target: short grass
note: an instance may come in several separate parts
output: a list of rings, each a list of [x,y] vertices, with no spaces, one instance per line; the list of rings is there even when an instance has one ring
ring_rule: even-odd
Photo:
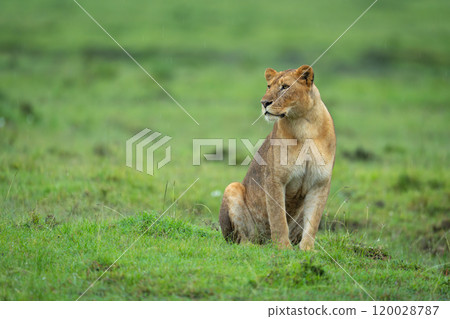
[[[143,233],[150,221],[170,207],[164,218],[153,226],[82,298],[86,300],[135,299],[226,299],[279,300],[371,299],[317,246],[317,252],[279,251],[270,246],[236,246],[225,243],[217,229],[220,194],[229,182],[243,180],[247,166],[227,166],[227,160],[192,166],[192,138],[248,138],[254,143],[272,129],[262,119],[251,126],[260,113],[259,101],[265,90],[264,68],[288,69],[313,62],[372,1],[209,1],[78,1],[199,121],[199,127],[184,113],[70,0],[35,0],[24,3],[6,0],[0,6],[0,299],[15,300],[75,299]],[[335,121],[338,146],[331,191],[317,240],[376,300],[448,300],[450,206],[449,139],[449,48],[448,1],[420,1],[394,2],[381,0],[314,65],[316,84]],[[151,177],[125,166],[125,141],[145,127],[171,136],[172,161]],[[249,154],[245,147],[238,141],[238,164]],[[177,203],[170,206],[197,177],[198,181]]]
[[[330,299],[363,300],[370,298],[340,268],[332,259],[336,260],[371,294],[379,300],[404,299],[412,300],[429,299],[442,299],[448,292],[448,278],[440,274],[434,269],[426,269],[421,265],[394,258],[382,248],[365,246],[361,239],[354,236],[338,235],[327,231],[322,234],[319,244],[325,247],[330,256],[320,249],[315,252],[300,253],[296,250],[280,251],[270,245],[260,246],[250,244],[242,246],[226,244],[218,231],[190,224],[177,219],[164,217],[150,227],[159,218],[160,213],[144,213],[114,221],[82,221],[60,224],[53,218],[42,219],[38,216],[12,224],[2,224],[1,245],[9,248],[2,252],[3,270],[0,279],[3,283],[0,292],[4,299],[19,300],[64,299],[110,300],[132,299],[139,300],[304,300]],[[95,281],[108,268],[107,273],[90,289],[83,295],[90,283]],[[113,262],[130,246],[129,250],[117,263]]]

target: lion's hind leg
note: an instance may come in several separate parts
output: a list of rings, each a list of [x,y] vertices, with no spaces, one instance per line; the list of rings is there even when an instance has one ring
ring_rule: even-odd
[[[245,187],[239,182],[229,184],[225,190],[219,216],[219,221],[224,238],[228,241],[238,243],[249,240],[250,232],[253,227],[251,218],[244,199],[245,197]]]

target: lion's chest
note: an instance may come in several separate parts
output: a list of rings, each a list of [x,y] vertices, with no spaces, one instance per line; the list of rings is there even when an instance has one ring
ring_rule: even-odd
[[[286,193],[286,197],[303,197],[307,194],[308,190],[312,189],[316,184],[322,183],[328,180],[330,176],[330,168],[326,165],[317,165],[314,163],[309,161],[302,165],[294,166],[291,171],[287,182],[285,191]]]

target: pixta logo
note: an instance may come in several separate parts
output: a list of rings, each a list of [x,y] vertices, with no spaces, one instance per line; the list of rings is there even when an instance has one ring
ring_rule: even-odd
[[[146,162],[146,173],[150,175],[154,175],[154,152],[173,138],[165,135],[159,138],[162,134],[158,132],[152,132],[150,129],[146,128],[135,135],[126,141],[126,166],[130,167],[132,168],[135,163],[135,169],[141,172],[144,172],[144,162]],[[165,157],[156,164],[158,170],[171,161],[171,147],[167,146],[165,153]]]
[[[202,157],[208,161],[224,161],[224,139],[193,139],[193,165],[200,165]],[[312,162],[316,165],[321,166],[327,165],[326,164],[322,156],[313,139],[306,139],[301,146],[300,150],[294,164],[301,167],[307,162]],[[297,147],[298,141],[295,139],[269,139],[269,144],[277,150],[280,167],[288,165],[288,147]],[[254,145],[249,139],[240,139],[241,142],[253,157],[257,164],[263,166],[268,165],[258,152],[259,149],[265,141],[264,139],[259,139]],[[232,166],[239,165],[246,166],[252,161],[249,155],[239,164],[237,161],[236,151],[237,145],[237,140],[231,138],[228,142],[228,165]],[[206,146],[209,147],[214,147],[214,153],[203,153],[201,149]]]
[[[133,168],[143,173],[146,166],[146,173],[150,175],[154,175],[155,165],[158,170],[171,161],[171,147],[167,146],[165,150],[165,154],[164,158],[155,163],[155,152],[173,137],[165,136],[158,132],[152,132],[150,129],[146,128],[126,141],[126,166]],[[254,144],[248,139],[243,139],[239,140],[250,154],[246,156],[244,160],[239,163],[237,161],[237,148],[238,140],[234,139],[227,140],[228,147],[225,153],[223,139],[193,139],[193,150],[192,165],[196,166],[201,165],[202,159],[208,161],[223,161],[225,154],[228,158],[228,165],[233,166],[238,165],[247,166],[254,159],[259,166],[268,165],[258,152],[259,149],[266,140],[260,139]],[[319,150],[312,139],[306,139],[301,146],[297,155],[294,165],[302,166],[309,161],[319,166],[324,166],[325,162]],[[297,147],[298,140],[294,139],[271,139],[267,142],[278,152],[279,165],[283,166],[288,165],[288,147]],[[202,151],[202,147],[207,147],[208,151]],[[161,156],[162,151],[156,154]],[[211,147],[215,150],[211,153]]]

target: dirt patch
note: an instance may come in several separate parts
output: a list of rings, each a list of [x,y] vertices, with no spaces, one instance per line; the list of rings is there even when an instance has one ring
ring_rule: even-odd
[[[409,209],[416,212],[425,213],[429,216],[434,216],[439,215],[448,216],[450,212],[450,207],[444,205],[440,206],[441,205],[436,205],[436,203],[430,203],[430,199],[427,196],[421,195],[412,199],[408,204],[408,209]]]
[[[389,50],[376,48],[369,49],[361,55],[361,59],[360,62],[364,65],[369,65],[375,67],[382,67],[387,68],[394,63],[405,63],[420,64],[430,66],[441,66],[449,65],[450,61],[446,55],[420,48],[399,48],[393,40],[389,46]]]
[[[445,232],[449,230],[450,228],[450,219],[444,219],[438,224],[432,226],[433,231],[436,232],[445,231]]]
[[[356,231],[364,227],[361,223],[355,220],[345,220],[347,221],[334,220],[330,222],[326,222],[323,218],[319,226],[319,229],[326,229],[330,231],[334,232],[342,230],[349,231]]]
[[[393,190],[404,192],[413,189],[421,189],[423,185],[422,181],[421,181],[416,177],[407,174],[403,174],[398,177],[397,181],[393,186]]]
[[[89,266],[86,271],[86,275],[88,278],[91,273],[103,272],[107,270],[110,272],[116,269],[121,268],[116,264],[112,265],[112,263],[106,262],[100,262],[96,260],[93,260]]]
[[[365,257],[375,260],[387,260],[391,259],[391,256],[381,247],[373,247],[361,245],[353,245],[352,249],[354,252]]]
[[[407,270],[412,270],[414,271],[423,270],[423,268],[417,264],[413,263],[409,263],[402,260],[394,260],[390,262],[391,266],[396,269]]]
[[[418,245],[419,248],[424,251],[430,253],[434,255],[447,255],[450,251],[448,243],[447,234],[450,229],[450,219],[446,218],[440,222],[433,225],[429,228],[430,230],[426,232],[419,236]]]
[[[112,153],[111,149],[106,146],[101,144],[98,144],[93,147],[93,152],[96,156],[101,157],[106,157],[112,154]]]
[[[440,189],[444,187],[445,187],[445,182],[439,180],[433,179],[434,180],[430,180],[429,179],[428,184],[431,189]]]
[[[318,264],[315,264],[312,259],[305,261],[288,265],[279,269],[275,269],[269,272],[269,274],[262,278],[262,282],[271,286],[276,286],[280,285],[293,287],[298,286],[308,285],[316,283],[327,278],[326,273],[322,266]]]
[[[35,116],[35,113],[34,108],[31,103],[24,101],[19,104],[19,106],[20,112],[25,116]]]
[[[384,201],[380,200],[376,201],[375,200],[374,205],[379,208],[384,208],[386,205]]]
[[[56,217],[54,215],[50,214],[48,214],[45,219],[45,223],[48,227],[52,228],[60,224],[61,223],[57,222]]]
[[[384,152],[390,154],[396,153],[400,154],[404,154],[406,153],[406,149],[403,147],[398,145],[388,144],[383,148],[383,150]]]
[[[102,271],[106,270],[109,266],[110,265],[100,263],[97,261],[93,261],[90,266],[89,269],[92,271]]]
[[[374,154],[371,152],[361,147],[357,147],[355,150],[351,151],[345,151],[341,154],[347,159],[353,161],[372,161],[376,158]]]
[[[220,229],[219,224],[208,219],[206,219],[202,220],[203,223],[206,227],[211,229],[215,231],[220,231]]]

